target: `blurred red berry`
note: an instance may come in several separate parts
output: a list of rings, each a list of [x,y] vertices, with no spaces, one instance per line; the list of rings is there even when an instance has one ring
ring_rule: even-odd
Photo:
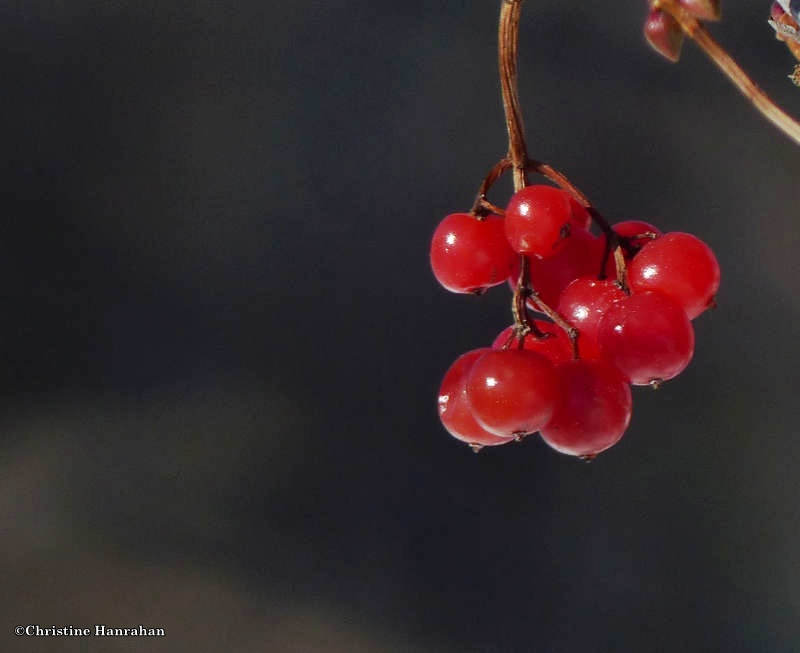
[[[684,34],[676,20],[664,11],[658,10],[651,10],[645,22],[644,34],[649,44],[661,55],[673,62],[678,62],[684,38]]]
[[[574,360],[557,365],[556,371],[560,375],[563,392],[550,421],[541,430],[541,435],[545,442],[561,453],[577,456],[595,456],[618,442],[629,425],[632,411],[632,399],[629,385],[619,371],[605,361],[595,360]]]

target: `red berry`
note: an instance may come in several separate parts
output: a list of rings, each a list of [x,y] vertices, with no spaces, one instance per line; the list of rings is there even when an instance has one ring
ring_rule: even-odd
[[[549,306],[555,307],[563,290],[574,280],[583,276],[597,276],[601,268],[604,244],[602,240],[583,230],[574,230],[561,251],[547,259],[530,259],[530,284],[539,294],[542,301]],[[511,278],[512,288],[515,287],[518,276],[518,260]]]
[[[583,277],[574,281],[562,292],[558,305],[557,312],[572,326],[579,330],[578,344],[579,354],[582,359],[594,359],[599,358],[598,330],[599,324],[604,315],[615,302],[628,297],[614,281],[607,280],[601,281],[591,277]]]
[[[675,377],[686,368],[694,353],[694,330],[682,307],[669,297],[658,292],[646,291],[615,302],[609,309],[599,324],[598,335],[601,356],[613,364],[635,385],[647,385],[668,380]]]
[[[479,425],[473,416],[466,398],[465,386],[468,374],[476,360],[490,349],[487,348],[474,350],[460,356],[450,367],[444,377],[439,391],[438,402],[438,410],[441,421],[446,430],[454,437],[471,445],[492,446],[509,442],[513,438],[502,438],[488,432]]]
[[[614,445],[622,437],[631,419],[632,401],[630,388],[623,376],[607,362],[598,360],[574,360],[558,365],[556,369],[561,378],[563,392],[550,421],[541,431],[542,438],[553,448],[562,453],[577,456],[594,456]]]
[[[550,419],[560,392],[559,379],[552,364],[542,355],[529,350],[509,349],[488,351],[474,363],[467,380],[466,394],[473,413],[479,424],[494,434],[505,437],[536,432]]]
[[[647,222],[634,220],[624,221],[612,225],[612,229],[620,236],[626,238],[627,247],[623,247],[623,252],[626,264],[629,264],[635,254],[643,247],[654,240],[654,238],[642,235],[652,233],[657,237],[663,234],[658,228]],[[610,253],[606,262],[605,273],[606,277],[610,279],[616,279],[617,275],[616,268],[616,264],[612,253]],[[605,235],[602,239],[605,247]]]
[[[647,222],[638,220],[629,220],[627,221],[622,221],[612,225],[612,229],[620,236],[627,239],[632,248],[637,251],[656,238],[643,235],[645,234],[653,234],[657,237],[662,235],[662,231],[653,225]]]
[[[628,281],[631,288],[636,292],[655,290],[671,297],[683,307],[689,318],[693,319],[706,310],[712,302],[720,284],[720,268],[713,251],[706,243],[692,235],[679,232],[671,232],[644,246],[628,268]]]
[[[433,235],[430,252],[431,265],[435,276],[441,285],[452,292],[461,293],[480,293],[490,287],[504,282],[510,273],[516,257],[506,240],[503,219],[497,216],[488,216],[485,220],[480,220],[468,214],[456,213],[448,216],[439,224]]]
[[[570,206],[572,211],[571,224],[581,229],[587,230],[591,227],[592,221],[591,215],[586,208],[571,196],[569,196]]]
[[[506,207],[505,222],[506,235],[511,246],[517,252],[539,257],[550,257],[564,245],[565,238],[569,233],[569,228],[573,214],[569,195],[560,189],[544,185],[535,185],[525,187],[514,194]]]
[[[538,337],[532,333],[525,336],[523,348],[540,354],[555,364],[572,358],[572,345],[564,330],[552,323],[539,320],[532,320],[533,324],[547,337]],[[501,349],[511,337],[514,327],[510,326],[503,330],[496,338],[492,345],[492,349]],[[517,341],[511,344],[511,348],[517,348]]]

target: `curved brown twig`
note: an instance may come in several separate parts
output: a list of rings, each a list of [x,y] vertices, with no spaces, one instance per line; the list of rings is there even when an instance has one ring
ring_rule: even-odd
[[[800,123],[775,104],[754,81],[750,78],[704,27],[675,0],[653,0],[652,7],[669,13],[676,20],[685,34],[695,41],[698,45],[723,73],[755,107],[764,117],[797,144],[800,144]]]

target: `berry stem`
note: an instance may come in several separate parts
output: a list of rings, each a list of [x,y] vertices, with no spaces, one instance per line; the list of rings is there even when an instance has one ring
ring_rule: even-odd
[[[528,284],[529,268],[528,258],[524,255],[520,255],[520,270],[517,284],[512,297],[512,312],[514,320],[514,334],[519,340],[521,347],[526,334],[531,333],[531,323],[527,314],[527,310],[525,302],[526,289]]]
[[[693,40],[764,117],[797,144],[800,144],[800,123],[786,113],[771,100],[740,67],[735,61],[697,20],[679,4],[677,0],[653,0],[652,7],[667,12],[676,20],[685,34]]]
[[[594,215],[600,216],[591,206],[587,198],[563,175],[549,166],[530,160],[525,139],[521,106],[519,98],[517,72],[519,33],[519,22],[523,0],[502,0],[500,12],[498,35],[498,54],[500,83],[509,143],[507,158],[513,170],[514,191],[518,191],[528,185],[527,170],[532,169],[555,182],[569,192]],[[537,309],[544,313],[568,335],[572,344],[574,357],[578,358],[577,329],[573,328],[554,310],[539,299],[539,295],[530,284],[528,258],[520,254],[520,273],[512,301],[515,329],[520,334],[520,340],[531,330],[527,314],[526,300],[529,296]],[[607,222],[602,220],[608,239],[612,239],[614,235]],[[508,164],[501,160],[493,170],[499,168],[498,177]],[[487,179],[493,176],[491,171]],[[479,202],[482,197],[479,190]]]
[[[488,201],[487,196],[489,190],[500,177],[512,166],[512,161],[506,157],[502,159],[491,169],[482,182],[477,193],[476,198],[470,213],[481,219],[490,213],[503,216],[506,212],[501,208]]]
[[[529,289],[528,294],[530,299],[539,311],[543,313],[565,332],[569,338],[573,349],[573,358],[579,359],[578,346],[578,341],[579,331],[564,320],[559,313],[543,302],[535,291]]]
[[[614,248],[618,243],[618,236],[613,230],[608,222],[591,203],[587,197],[578,187],[573,184],[565,174],[547,164],[534,160],[529,160],[527,167],[551,181],[555,183],[561,188],[571,194],[573,198],[588,210],[593,220],[609,239]]]
[[[591,211],[592,207],[591,203],[587,197],[578,187],[573,184],[565,174],[557,170],[548,164],[531,159],[527,161],[527,168],[556,183],[559,187],[568,192],[582,205]],[[605,231],[608,225],[598,213],[599,219],[598,225]],[[597,219],[593,214],[593,218]]]
[[[528,167],[541,175],[557,184],[562,189],[568,192],[581,204],[588,210],[593,220],[604,233],[606,238],[606,250],[603,258],[599,278],[605,278],[605,268],[608,257],[613,254],[616,268],[617,282],[624,291],[628,292],[626,281],[626,265],[622,249],[624,243],[617,233],[613,230],[608,222],[591,203],[583,192],[572,183],[566,175],[547,164],[529,159]]]
[[[528,185],[527,173],[528,159],[527,146],[525,140],[521,106],[519,99],[517,73],[519,30],[519,22],[523,0],[503,0],[500,11],[498,34],[498,66],[508,139],[508,156],[494,168],[499,169],[498,176],[509,167],[513,168],[513,180],[514,190],[518,191]],[[521,253],[519,275],[512,299],[512,313],[514,317],[515,333],[522,347],[525,337],[531,330],[531,324],[527,314],[526,297],[533,292],[530,286],[528,257]]]
[[[613,253],[617,278],[617,283],[626,294],[631,294],[627,284],[626,273],[626,265],[622,245],[618,244],[614,249]]]
[[[501,90],[509,141],[508,158],[513,166],[514,190],[517,191],[527,186],[526,170],[528,159],[521,108],[518,91],[517,70],[519,31],[519,22],[523,0],[503,0],[501,5],[498,34],[498,53]]]

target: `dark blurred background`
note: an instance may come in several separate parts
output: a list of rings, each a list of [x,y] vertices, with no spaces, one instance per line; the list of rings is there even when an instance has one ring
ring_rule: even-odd
[[[590,466],[559,455],[535,440],[474,455],[442,431],[434,402],[443,371],[462,351],[487,344],[510,320],[506,287],[479,298],[451,295],[437,287],[427,264],[430,233],[444,214],[469,208],[480,179],[506,149],[494,54],[498,2],[25,0],[0,5],[2,193],[0,365],[0,651],[545,651],[800,651],[800,474],[797,319],[800,306],[797,209],[800,150],[764,121],[690,42],[678,66],[661,61],[642,41],[643,3],[528,2],[521,26],[521,92],[532,155],[565,170],[610,219],[647,218],[667,230],[690,230],[712,244],[724,269],[719,309],[697,320],[698,352],[688,372],[656,393],[637,388],[633,424],[622,442]],[[797,116],[800,93],[786,78],[793,61],[766,24],[770,2],[726,2],[724,21],[712,30],[772,96]],[[14,625],[163,626],[164,640],[62,640],[13,637]],[[492,198],[504,203],[510,187],[501,183]]]

